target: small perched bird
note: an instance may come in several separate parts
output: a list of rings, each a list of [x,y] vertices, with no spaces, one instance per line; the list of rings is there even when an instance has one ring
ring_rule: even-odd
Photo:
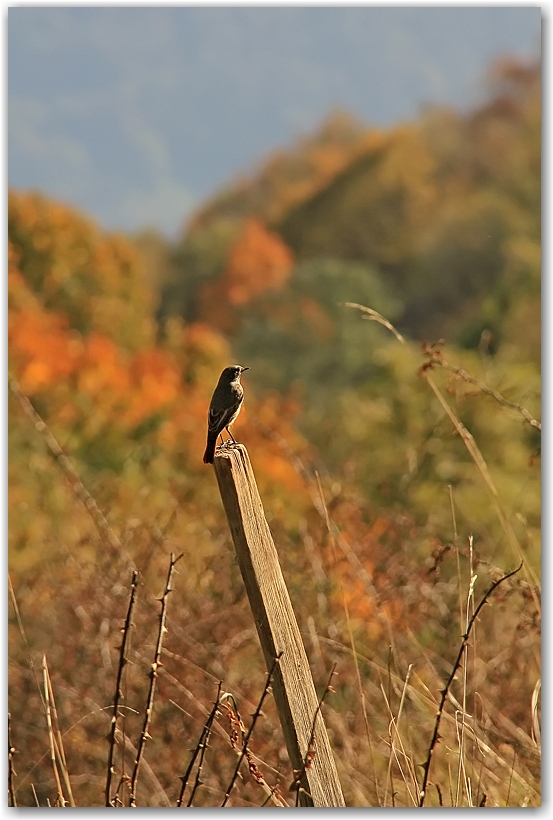
[[[225,428],[234,442],[235,440],[228,427],[234,422],[240,411],[244,395],[243,387],[240,382],[240,375],[250,368],[237,365],[226,367],[222,372],[212,397],[208,415],[208,427],[207,444],[203,459],[203,463],[213,463],[217,438]]]

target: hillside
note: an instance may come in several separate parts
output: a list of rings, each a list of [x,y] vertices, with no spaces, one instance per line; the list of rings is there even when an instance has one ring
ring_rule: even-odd
[[[536,806],[540,804],[540,352],[539,71],[507,63],[498,68],[495,92],[486,106],[465,116],[442,110],[387,132],[365,131],[343,114],[333,116],[314,136],[270,159],[259,173],[206,204],[176,248],[147,233],[137,240],[102,232],[91,219],[37,193],[9,192],[9,552],[10,590],[8,691],[15,773],[12,792],[20,806],[59,803],[44,705],[44,657],[48,666],[76,805],[104,805],[108,732],[132,568],[141,572],[123,688],[123,720],[115,761],[118,800],[126,806],[134,749],[141,726],[169,557],[182,555],[174,581],[153,718],[138,795],[139,806],[174,805],[221,680],[248,725],[264,686],[264,666],[212,470],[202,463],[209,400],[220,371],[234,360],[246,366],[244,407],[233,432],[247,447],[319,692],[336,662],[336,676],[324,709],[347,806],[416,806],[422,774],[414,763],[426,760],[441,694],[474,608],[501,576],[522,566],[483,606],[444,707],[439,743],[435,744],[427,806]],[[271,697],[250,741],[262,778],[246,766],[232,796],[233,806],[264,806],[274,787],[293,804],[288,788],[293,778]],[[236,719],[220,710],[194,793],[194,806],[220,806],[236,763]]]
[[[462,116],[451,110],[431,109],[417,120],[387,131],[364,129],[344,114],[336,113],[312,136],[268,159],[257,174],[223,192],[198,213],[176,254],[172,285],[162,300],[161,314],[174,313],[195,277],[208,280],[221,275],[222,260],[216,256],[233,240],[243,220],[254,215],[282,238],[299,263],[311,260],[338,260],[362,263],[376,271],[384,286],[402,303],[397,322],[411,337],[430,340],[442,337],[476,348],[482,330],[487,329],[497,335],[505,331],[506,318],[519,297],[519,286],[535,296],[538,291],[540,226],[540,66],[504,62],[496,65],[490,76],[490,101],[481,108]]]

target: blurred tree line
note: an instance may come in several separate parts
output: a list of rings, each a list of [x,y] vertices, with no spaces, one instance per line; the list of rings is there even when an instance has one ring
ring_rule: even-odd
[[[482,330],[492,331],[496,346],[503,337],[522,345],[534,359],[539,353],[539,325],[531,338],[515,336],[520,300],[538,305],[540,260],[540,67],[502,61],[489,73],[490,100],[478,110],[464,114],[442,109],[425,110],[418,120],[384,132],[365,128],[343,113],[333,114],[315,135],[270,158],[256,175],[225,190],[198,213],[178,246],[170,251],[170,272],[161,296],[160,317],[177,313],[190,321],[205,313],[201,298],[206,285],[222,277],[230,247],[238,241],[252,216],[257,218],[291,250],[297,264],[326,265],[340,261],[344,273],[350,263],[358,274],[362,265],[396,304],[394,317],[400,329],[413,338],[432,340],[442,336],[467,348],[477,348]],[[313,277],[312,298],[324,304],[328,281],[322,276],[319,290]],[[260,294],[253,289],[250,300],[257,301]]]
[[[474,525],[490,520],[478,488],[465,478],[467,455],[415,373],[423,358],[416,341],[443,338],[454,346],[456,361],[518,403],[523,399],[538,416],[540,341],[540,67],[504,61],[490,72],[490,100],[474,112],[427,111],[417,121],[383,132],[364,128],[342,112],[331,116],[318,132],[270,158],[253,178],[239,180],[200,210],[174,248],[148,230],[130,242],[120,236],[103,236],[91,222],[37,195],[9,194],[10,356],[23,388],[46,415],[72,424],[71,441],[86,467],[120,471],[155,460],[156,446],[177,447],[183,467],[198,470],[205,409],[219,369],[232,358],[248,364],[249,405],[270,406],[273,420],[280,415],[298,441],[315,446],[320,468],[349,479],[378,503],[412,505],[422,521],[436,480],[459,485]],[[526,462],[538,446],[536,431],[508,417],[490,424],[489,399],[479,395],[469,402],[459,381],[449,384],[461,415],[474,426],[514,497],[520,470],[537,492],[530,519],[538,527],[537,477]],[[378,310],[412,341],[402,348],[390,333],[344,304],[352,301]],[[506,464],[502,424],[512,425],[511,446],[518,453]],[[455,459],[443,453],[457,447]],[[181,437],[193,429],[185,447]]]

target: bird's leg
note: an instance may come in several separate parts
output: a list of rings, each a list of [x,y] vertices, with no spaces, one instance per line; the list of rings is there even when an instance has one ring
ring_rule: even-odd
[[[235,443],[236,445],[236,439],[235,441],[234,437],[231,432],[228,426],[225,428],[227,432],[231,438],[234,444]]]

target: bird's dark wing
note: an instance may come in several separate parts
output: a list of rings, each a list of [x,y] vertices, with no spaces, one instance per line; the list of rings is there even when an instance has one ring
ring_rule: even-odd
[[[208,429],[209,431],[217,434],[223,431],[225,427],[229,425],[234,419],[240,408],[242,401],[242,399],[235,404],[221,410],[210,408],[208,416]]]

